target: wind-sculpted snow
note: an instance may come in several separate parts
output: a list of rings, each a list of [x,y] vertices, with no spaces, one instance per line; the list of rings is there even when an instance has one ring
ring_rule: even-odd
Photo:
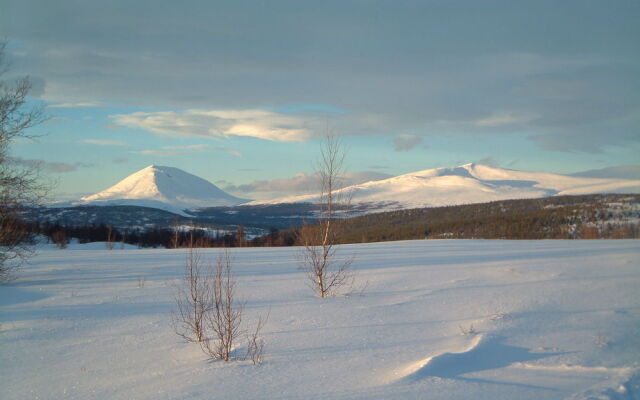
[[[99,244],[74,244],[67,251],[42,247],[16,281],[0,287],[0,386],[3,400],[44,399],[122,399],[157,400],[180,399],[342,399],[583,400],[592,399],[631,400],[639,398],[640,322],[640,243],[636,240],[526,241],[432,240],[339,246],[337,257],[353,257],[357,283],[342,296],[320,299],[307,287],[305,273],[297,268],[297,248],[244,248],[231,250],[239,297],[245,301],[245,320],[250,327],[260,315],[270,317],[262,333],[266,344],[264,364],[255,366],[248,359],[228,363],[207,360],[197,344],[184,343],[171,329],[170,317],[185,258],[185,250],[99,250]],[[201,250],[206,261],[216,261],[221,249]],[[242,340],[234,353],[241,358],[247,347]]]

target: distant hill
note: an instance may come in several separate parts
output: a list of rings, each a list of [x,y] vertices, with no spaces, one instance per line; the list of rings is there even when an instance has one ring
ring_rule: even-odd
[[[226,206],[232,206],[247,202],[247,200],[235,197],[227,193],[208,181],[186,172],[177,168],[151,165],[131,175],[109,188],[93,195],[83,197],[72,205],[129,205],[156,208],[184,215],[184,211],[203,207]]]
[[[603,195],[561,196],[536,199],[509,200],[477,204],[403,210],[367,215],[335,221],[341,243],[352,243],[420,239],[578,239],[613,238],[640,238],[640,194],[608,194]],[[64,231],[67,236],[89,241],[104,240],[108,226],[113,227],[127,243],[149,246],[165,246],[172,239],[175,229],[187,230],[193,227],[210,233],[209,246],[235,246],[234,235],[242,225],[248,241],[244,243],[253,246],[279,246],[296,244],[299,224],[316,222],[317,209],[309,204],[285,204],[283,205],[224,207],[199,210],[194,217],[186,217],[151,208],[131,206],[79,206],[67,208],[41,208],[25,210],[23,216],[30,224],[32,232],[49,236],[56,231]]]
[[[561,239],[584,238],[640,238],[640,195],[586,195],[584,196],[566,196],[538,199],[510,200],[468,205],[407,210],[363,216],[344,221],[342,232],[342,241],[347,242],[400,240],[409,239],[444,239],[448,238],[469,239]]]
[[[344,188],[339,192],[350,196],[353,205],[364,204],[368,213],[391,210],[479,203],[511,199],[540,198],[554,196],[591,194],[596,193],[640,193],[640,180],[579,177],[547,173],[527,172],[496,168],[478,164],[467,164],[458,167],[430,169],[402,175],[382,180],[373,181]],[[246,205],[310,202],[315,203],[319,201],[318,195],[306,195],[281,198],[268,201],[253,201]]]
[[[602,195],[562,196],[537,199],[508,200],[477,204],[402,210],[367,215],[335,221],[340,243],[356,243],[419,239],[584,239],[607,238],[640,238],[640,195],[610,194]],[[266,242],[294,244],[297,228],[279,233],[279,237],[260,238],[254,241],[255,246]]]

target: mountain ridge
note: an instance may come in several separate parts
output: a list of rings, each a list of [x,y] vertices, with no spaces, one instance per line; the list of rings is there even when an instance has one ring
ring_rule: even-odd
[[[478,203],[512,199],[539,198],[553,196],[604,193],[640,193],[640,180],[594,178],[580,177],[548,173],[529,172],[497,168],[475,163],[470,163],[455,167],[443,167],[423,170],[400,175],[383,180],[371,181],[344,188],[336,192],[351,198],[351,204],[368,204],[380,211],[409,208],[431,207]],[[286,197],[265,201],[253,201],[245,204],[252,205],[307,202],[316,203],[319,199],[318,194]]]
[[[174,167],[151,165],[128,176],[114,185],[102,191],[92,195],[83,197],[73,205],[132,205],[156,208],[183,214],[185,209],[192,209],[215,206],[234,206],[248,201],[234,196],[225,192],[210,182],[204,179]]]
[[[499,168],[473,163],[452,167],[432,168],[350,186],[337,191],[338,195],[352,198],[351,204],[360,208],[362,213],[378,212],[412,208],[433,207],[479,203],[503,200],[603,193],[640,193],[640,180],[582,177],[549,173],[519,171]],[[155,208],[188,216],[187,210],[218,207],[274,205],[292,203],[319,203],[319,195],[302,195],[282,197],[270,200],[251,201],[233,196],[206,180],[174,167],[151,165],[128,176],[114,185],[98,193],[83,197],[71,205],[133,205]]]

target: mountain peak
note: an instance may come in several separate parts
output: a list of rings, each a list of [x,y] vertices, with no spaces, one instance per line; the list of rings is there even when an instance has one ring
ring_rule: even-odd
[[[352,204],[367,204],[377,207],[376,211],[382,211],[386,209],[413,208],[477,203],[511,199],[536,198],[558,195],[571,195],[601,193],[640,193],[640,180],[627,180],[584,178],[548,173],[528,172],[505,169],[474,163],[469,163],[458,166],[435,168],[409,173],[386,179],[367,182],[342,189],[352,200]],[[317,195],[294,196],[267,201],[256,201],[248,204],[271,204],[321,201]]]
[[[185,209],[219,206],[233,206],[247,201],[230,195],[208,181],[177,168],[152,164],[130,175],[121,181],[107,189],[93,195],[82,197],[79,204],[128,205],[137,205],[164,209],[173,212],[179,212]]]

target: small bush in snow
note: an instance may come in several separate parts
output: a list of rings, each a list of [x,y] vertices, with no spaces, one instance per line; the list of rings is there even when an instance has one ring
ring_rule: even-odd
[[[213,337],[205,336],[200,343],[204,352],[212,358],[219,358],[225,361],[229,361],[236,341],[241,332],[240,325],[242,320],[243,306],[236,301],[236,282],[232,274],[232,264],[228,253],[226,250],[219,258],[212,278],[210,282],[210,291],[213,295],[211,306],[205,310],[203,317],[205,328]]]
[[[247,336],[248,345],[246,358],[251,359],[254,365],[261,364],[264,358],[264,349],[265,343],[264,339],[260,335],[260,333],[267,321],[268,317],[266,318],[259,317],[257,324],[254,330],[249,334]]]
[[[182,284],[177,287],[177,292],[175,298],[177,308],[177,312],[172,314],[172,325],[176,333],[189,342],[201,342],[205,339],[204,326],[204,322],[205,314],[211,309],[213,300],[209,274],[203,263],[202,256],[199,250],[190,245],[187,249],[187,253],[182,281]]]
[[[477,332],[474,327],[473,324],[471,324],[467,327],[463,326],[464,325],[459,325],[460,332],[465,336],[471,336],[477,334]]]
[[[604,347],[608,346],[610,342],[609,341],[607,337],[603,335],[598,335],[594,338],[594,342],[596,346],[600,347]]]

